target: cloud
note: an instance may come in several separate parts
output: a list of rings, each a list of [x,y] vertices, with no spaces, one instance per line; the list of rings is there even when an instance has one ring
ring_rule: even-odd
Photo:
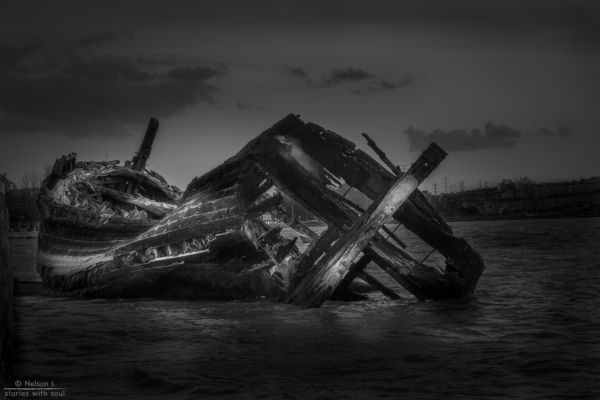
[[[516,146],[518,139],[523,135],[520,131],[501,124],[495,124],[491,122],[487,122],[482,133],[481,129],[463,130],[453,130],[447,131],[437,129],[429,133],[411,126],[405,132],[408,137],[411,151],[423,151],[431,142],[435,142],[448,151],[471,151],[495,148],[507,148]]]
[[[364,93],[377,93],[381,92],[392,91],[402,88],[406,87],[412,83],[412,78],[406,77],[397,82],[392,82],[385,80],[373,80],[369,81],[367,86],[364,90],[356,89],[351,90],[351,93],[358,95],[362,95]]]
[[[309,79],[308,75],[305,69],[304,68],[298,67],[285,66],[282,68],[282,72],[286,75],[290,77],[295,78]]]
[[[65,71],[71,78],[102,82],[140,82],[152,79],[152,75],[149,73],[140,69],[128,60],[121,58],[107,55],[86,60],[79,58],[71,58],[65,69]]]
[[[223,75],[228,72],[228,68],[224,64],[220,64],[216,67],[198,66],[191,66],[187,65],[174,68],[169,71],[164,75],[167,78],[187,82],[197,82],[202,81]]]
[[[105,44],[117,41],[123,38],[127,38],[131,39],[134,38],[134,34],[126,30],[118,32],[104,32],[94,33],[84,37],[78,41],[75,47],[83,47],[96,46]]]
[[[538,132],[545,136],[569,136],[572,134],[570,130],[566,127],[562,126],[559,126],[557,131],[553,131],[549,129],[545,128],[540,128]]]
[[[356,82],[360,81],[365,80],[372,77],[373,75],[361,69],[357,68],[348,67],[346,68],[336,68],[330,71],[328,76],[324,78],[323,82],[325,86],[331,86],[349,82]]]
[[[261,106],[252,105],[244,103],[238,101],[237,103],[236,101],[236,107],[237,109],[246,111],[249,110],[257,110],[264,111],[265,109],[265,107]]]
[[[159,117],[168,117],[187,107],[201,102],[215,104],[219,88],[210,82],[225,73],[227,67],[221,63],[215,66],[197,65],[179,66],[166,71],[145,70],[134,59],[114,56],[79,57],[68,53],[52,54],[45,62],[49,68],[41,72],[37,69],[24,69],[23,60],[34,50],[32,46],[15,49],[0,48],[0,57],[11,70],[20,69],[20,74],[0,69],[0,133],[19,132],[46,132],[82,136],[97,135],[120,135],[127,133],[128,127],[137,125],[152,115]]]
[[[36,41],[18,45],[0,44],[0,73],[8,73],[12,74],[14,73],[18,74],[27,72],[28,68],[26,64],[27,59],[39,49],[41,48],[41,43]]]

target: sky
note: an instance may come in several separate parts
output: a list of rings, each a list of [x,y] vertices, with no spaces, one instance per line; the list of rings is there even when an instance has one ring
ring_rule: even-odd
[[[366,1],[175,1],[5,1],[0,12],[0,170],[18,184],[25,173],[42,170],[62,154],[74,151],[80,160],[129,160],[138,148],[150,116],[161,122],[149,166],[183,189],[191,179],[210,170],[242,148],[245,143],[291,112],[340,134],[370,153],[361,133],[366,131],[396,164],[407,167],[432,140],[448,151],[448,157],[421,187],[428,190],[458,187],[461,180],[467,189],[525,176],[537,182],[600,176],[600,3],[589,1],[476,0]]]

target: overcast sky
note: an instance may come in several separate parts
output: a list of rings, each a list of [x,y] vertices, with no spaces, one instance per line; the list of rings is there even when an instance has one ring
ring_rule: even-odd
[[[367,132],[399,165],[409,165],[432,139],[450,152],[446,160],[422,187],[443,189],[444,176],[451,185],[463,180],[467,188],[523,175],[541,182],[600,175],[600,3],[589,1],[379,1],[193,1],[56,1],[4,1],[0,15],[0,169],[18,183],[25,172],[42,169],[57,157],[75,150],[80,160],[129,159],[137,149],[150,116],[158,117],[161,124],[149,165],[180,188],[233,154],[252,138],[291,112],[343,135],[367,150],[360,132]]]

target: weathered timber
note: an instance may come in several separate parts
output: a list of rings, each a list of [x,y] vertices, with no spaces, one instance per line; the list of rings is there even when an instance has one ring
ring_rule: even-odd
[[[151,118],[142,142],[138,151],[132,159],[130,163],[126,164],[126,166],[130,166],[132,170],[139,171],[143,171],[151,152],[153,143],[158,129],[159,123],[155,118]],[[141,182],[139,178],[126,183],[126,192],[129,194],[135,194],[138,192]]]
[[[144,249],[150,247],[162,246],[183,241],[184,240],[209,234],[213,235],[219,233],[238,228],[241,224],[241,218],[237,215],[225,217],[215,220],[208,221],[197,224],[182,226],[176,229],[166,231],[162,233],[145,237],[142,239],[132,241],[116,249],[116,254],[123,254],[131,251]]]
[[[0,178],[0,384],[3,386],[9,386],[11,375],[10,363],[12,347],[13,333],[13,283],[11,266],[9,262],[8,234],[9,220],[8,212],[5,201],[4,185]]]
[[[318,307],[330,296],[348,271],[355,257],[359,255],[372,239],[382,224],[407,200],[410,195],[441,161],[447,153],[433,143],[411,167],[404,175],[391,185],[389,189],[381,193],[369,208],[352,226],[347,233],[332,246],[296,287],[292,287],[286,300],[302,307]]]
[[[333,298],[344,298],[348,289],[350,285],[354,280],[357,276],[358,272],[363,271],[372,260],[370,256],[363,254],[350,268],[348,272],[344,277],[340,283],[336,288],[332,297]]]
[[[280,207],[277,207],[270,210],[269,212],[275,219],[280,221],[284,223],[296,231],[304,235],[313,240],[318,239],[319,235],[301,222],[287,213],[285,210]]]
[[[406,244],[400,239],[388,228],[384,225],[382,225],[381,228],[388,236],[386,236],[394,240],[397,244],[403,248],[406,248]],[[356,213],[360,215],[366,211],[362,207],[343,196],[339,198],[351,207]]]
[[[420,300],[431,299],[454,298],[459,298],[471,293],[470,288],[464,284],[469,280],[464,281],[457,271],[443,271],[437,268],[431,267],[420,263],[409,255],[397,248],[379,240],[374,240],[372,244],[365,251],[373,260],[378,265],[406,289]]]
[[[111,189],[98,185],[93,185],[93,190],[108,198],[127,204],[130,204],[146,211],[158,218],[162,218],[171,210],[175,208],[175,206],[167,203],[161,203],[133,196],[120,191]]]
[[[388,228],[384,225],[383,224],[382,229],[383,231],[389,235],[385,239],[389,238],[393,239],[400,247],[405,248],[408,246],[400,239],[395,235],[393,231]]]
[[[382,160],[391,167],[392,173],[347,140],[334,133],[290,115],[248,143],[240,152],[209,172],[192,180],[182,196],[159,175],[144,168],[135,170],[149,147],[143,145],[133,161],[122,167],[97,163],[73,163],[74,157],[61,158],[56,176],[47,181],[40,196],[43,218],[38,259],[40,272],[49,286],[70,294],[112,296],[175,296],[237,298],[265,296],[306,306],[318,306],[335,292],[348,294],[347,285],[357,276],[393,299],[398,295],[363,269],[372,260],[420,299],[464,296],[471,292],[483,267],[480,258],[466,243],[454,238],[449,228],[418,192],[417,185],[439,160],[419,161],[412,166],[409,174],[401,177],[383,152]],[[446,270],[427,267],[400,249],[406,245],[383,225],[391,215],[442,253],[448,251]],[[319,235],[285,212],[280,205],[284,195],[301,204],[327,225],[327,229]],[[307,237],[308,248],[303,252],[297,241],[283,236],[281,225],[271,230],[261,219],[265,213]],[[367,211],[340,195],[340,188],[346,184],[374,201]],[[140,184],[135,197],[117,190],[121,182]],[[443,153],[434,147],[432,151],[439,156]]]
[[[289,115],[268,131],[270,137],[286,136],[278,147],[267,144],[261,146],[264,159],[271,157],[277,158],[277,152],[293,152],[302,156],[298,164],[315,180],[323,175],[318,171],[323,168],[341,177],[349,184],[373,200],[394,178],[394,174],[384,168],[365,153],[343,138],[314,124],[305,124],[293,115]],[[428,244],[441,252],[448,259],[445,271],[455,273],[462,278],[461,286],[468,289],[463,295],[471,294],[484,268],[483,262],[479,254],[462,239],[454,237],[450,228],[422,196],[412,197],[394,214],[394,218]],[[352,220],[352,210],[337,209],[337,213],[330,212],[330,206],[318,208],[318,217],[329,225],[348,226],[348,220]],[[294,187],[281,187],[289,195],[297,200],[302,197],[323,200],[336,199],[328,193],[319,194],[307,193],[315,186],[327,186],[323,179],[319,184],[303,186],[303,193],[294,193]],[[305,173],[295,174],[288,173],[280,178],[279,182],[274,181],[275,185],[285,184],[286,176],[292,182],[304,177]],[[283,171],[273,171],[277,168],[273,165],[269,171],[274,177],[277,173],[283,175]],[[278,162],[286,164],[286,157],[279,157]],[[298,166],[293,164],[289,167],[295,171]]]
[[[151,118],[148,125],[147,130],[145,134],[141,145],[139,150],[132,160],[132,169],[139,171],[142,171],[145,167],[152,150],[152,145],[156,136],[159,125],[158,119]]]
[[[377,145],[374,140],[371,139],[366,133],[362,133],[362,136],[366,139],[368,144],[380,158],[390,169],[394,174],[398,175],[402,173],[399,167],[393,163],[388,159],[386,155]]]
[[[406,223],[408,228],[416,232],[419,237],[431,245],[443,245],[445,243],[450,250],[446,250],[441,253],[449,257],[456,248],[455,244],[450,234],[451,230],[419,191],[413,194],[413,203],[414,209],[403,211],[401,208],[395,217],[396,219]],[[366,138],[368,144],[397,177],[403,173],[400,168],[389,160],[386,155],[366,133],[361,134]],[[427,224],[423,224],[423,219],[433,218],[437,224],[428,229]],[[435,229],[441,227],[445,229]]]
[[[401,297],[392,290],[387,287],[381,282],[373,276],[367,272],[363,270],[357,272],[357,277],[363,280],[376,289],[382,292],[386,296],[392,299],[397,299]]]
[[[248,218],[254,218],[259,216],[265,213],[274,208],[277,208],[283,201],[283,196],[279,193],[275,195],[262,201],[258,204],[248,207],[245,211],[245,216]]]

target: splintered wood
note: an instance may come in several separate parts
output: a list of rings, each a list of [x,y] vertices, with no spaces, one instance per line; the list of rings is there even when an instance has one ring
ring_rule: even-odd
[[[48,285],[64,292],[105,296],[159,296],[229,298],[265,297],[303,307],[317,307],[330,298],[357,298],[348,289],[355,278],[361,279],[391,299],[400,296],[365,268],[371,262],[420,300],[467,296],[472,293],[484,267],[480,255],[462,239],[455,237],[449,227],[418,189],[419,184],[439,165],[446,153],[434,143],[403,173],[366,133],[368,144],[382,160],[385,167],[343,137],[312,123],[305,123],[294,115],[289,115],[250,142],[235,155],[207,173],[192,180],[183,194],[154,172],[144,169],[159,122],[152,119],[137,155],[122,168],[114,163],[77,163],[73,154],[57,160],[53,173],[44,183],[40,200],[44,218],[40,235],[39,269]],[[391,222],[402,225],[446,258],[445,267],[432,267],[414,259],[401,239],[383,224]],[[319,235],[285,207],[290,198],[327,227]]]

